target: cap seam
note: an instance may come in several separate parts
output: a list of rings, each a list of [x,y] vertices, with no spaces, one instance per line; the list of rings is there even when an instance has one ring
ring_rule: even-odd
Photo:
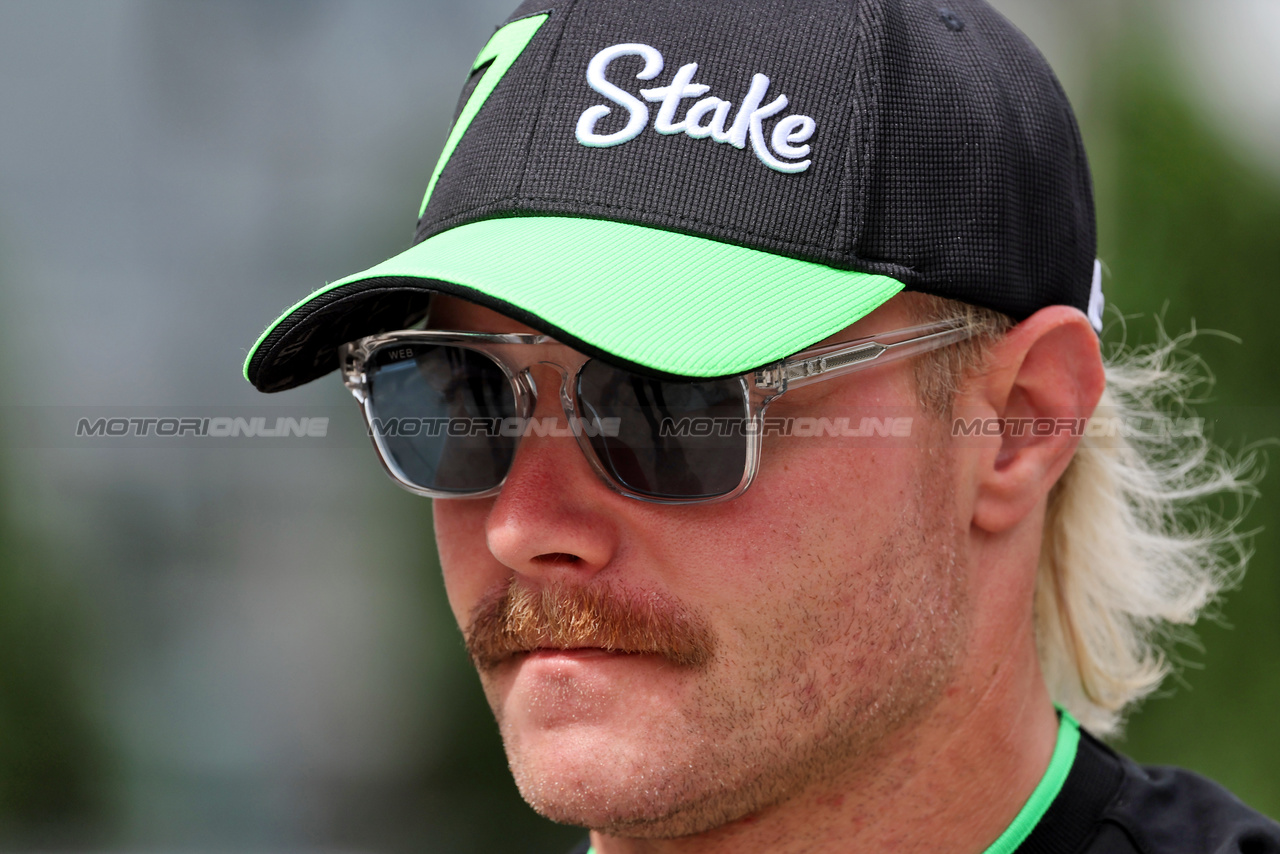
[[[506,203],[513,206],[510,213],[504,214],[495,212],[494,216],[481,218],[500,218],[504,216],[571,216],[575,214],[553,211],[529,211],[518,207],[523,203],[550,202],[578,205],[577,210],[584,211],[591,209],[632,213],[645,213],[632,207],[596,202],[588,202],[560,197],[531,195],[516,197],[509,196],[491,200],[460,212],[445,220],[438,221],[428,235],[416,243],[421,243],[440,233],[472,222],[471,215],[481,210]],[[825,254],[831,253],[830,248],[818,243],[807,243],[780,238],[751,234],[735,229],[733,235],[735,239],[785,246],[790,246]],[[670,214],[676,219],[711,228],[720,227],[705,220],[681,214]],[[631,222],[635,224],[660,230],[673,230],[642,222]],[[722,242],[730,242],[701,233],[694,236]],[[839,261],[837,257],[830,261]]]
[[[828,250],[839,255],[844,252],[842,247],[849,241],[842,235],[841,224],[844,208],[846,204],[845,189],[848,185],[849,169],[849,153],[853,146],[852,122],[853,106],[856,101],[858,72],[855,68],[853,78],[845,92],[843,107],[840,111],[844,119],[843,128],[846,133],[838,134],[836,141],[840,149],[834,153],[840,165],[841,178],[835,189],[835,203],[831,205],[831,210],[827,220],[828,236]],[[857,25],[858,18],[856,12],[853,17],[853,48],[852,55],[856,56],[862,37],[861,29]]]
[[[1092,177],[1078,123],[1070,106],[1070,102],[1059,80],[1050,67],[1048,76],[1061,97],[1062,110],[1070,130],[1070,143],[1077,166],[1079,181],[1079,189],[1089,201],[1089,209],[1094,206]],[[1092,249],[1089,255],[1096,256],[1098,247],[1096,219],[1093,224],[1091,237]],[[1088,258],[1087,262],[1089,266],[1088,281],[1092,287],[1092,265],[1095,258]],[[1079,219],[1079,197],[1072,200]],[[1079,287],[1079,283],[1072,283],[1071,298],[1076,296],[1075,289]],[[1086,214],[1083,218],[1087,227],[1089,218]]]
[[[517,200],[523,196],[526,181],[527,181],[533,146],[549,105],[548,93],[552,77],[555,73],[557,59],[571,20],[579,5],[578,0],[570,0],[571,5],[562,15],[563,21],[560,25],[560,30],[544,67],[543,82],[538,96],[541,106],[525,139],[522,165],[516,191]]]
[[[789,247],[812,250],[815,254],[811,257],[797,259],[821,264],[838,269],[847,269],[859,272],[887,275],[900,281],[910,289],[933,284],[935,280],[921,276],[914,267],[893,260],[865,258],[854,253],[840,253],[838,257],[821,245],[800,243],[782,238],[767,238],[735,232],[733,241],[715,237],[703,232],[688,232],[692,236],[717,242],[741,245],[766,253],[771,250],[761,247],[767,244],[773,247]],[[421,243],[449,230],[489,219],[512,218],[531,216],[568,217],[576,214],[553,211],[534,211],[513,209],[505,213],[497,212],[491,216],[469,218],[476,210],[503,202],[515,204],[525,201],[543,201],[562,202],[566,200],[550,197],[526,197],[522,199],[505,197],[468,210],[442,222],[449,223],[446,227],[434,229],[431,234],[414,244]],[[634,220],[613,220],[627,224],[663,231],[678,231],[670,228]],[[635,212],[632,208],[593,203],[587,207]],[[677,218],[700,225],[712,226],[710,223],[678,214]],[[747,245],[749,239],[754,245]]]
[[[867,97],[865,109],[866,118],[860,162],[853,165],[852,170],[856,176],[855,210],[853,216],[853,232],[847,250],[850,256],[857,257],[866,230],[867,210],[870,192],[867,176],[871,174],[878,149],[881,111],[882,55],[882,39],[870,39],[867,54],[866,69],[859,68],[858,74],[866,73],[872,75],[869,85],[864,87]],[[884,26],[883,8],[879,0],[868,0],[861,6],[859,17],[867,23],[860,33],[865,39],[872,28]]]
[[[858,170],[859,161],[855,137],[859,130],[855,120],[859,102],[860,90],[859,83],[863,76],[863,68],[856,62],[863,49],[866,34],[862,9],[857,0],[848,0],[855,7],[853,16],[854,36],[851,55],[854,65],[854,70],[850,94],[845,113],[845,124],[847,139],[843,152],[842,187],[837,204],[832,207],[832,252],[852,255],[860,234],[861,224],[860,207],[856,198],[860,193],[862,182]],[[864,146],[866,137],[863,133]]]

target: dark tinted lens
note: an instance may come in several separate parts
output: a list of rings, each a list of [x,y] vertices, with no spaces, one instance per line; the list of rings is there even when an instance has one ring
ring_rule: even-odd
[[[605,468],[621,483],[634,492],[656,498],[707,498],[727,494],[738,486],[746,468],[747,440],[744,430],[747,414],[744,386],[739,379],[686,382],[667,382],[639,376],[594,360],[585,365],[578,378],[577,392],[583,416],[591,423],[598,419],[618,418],[616,436],[602,429],[590,441]]]
[[[471,493],[488,490],[504,480],[513,458],[518,430],[509,429],[518,413],[511,382],[491,359],[474,351],[446,345],[417,346],[391,349],[391,354],[409,357],[377,364],[384,354],[377,354],[369,374],[369,406],[373,429],[385,457],[404,479],[417,486],[446,492]]]

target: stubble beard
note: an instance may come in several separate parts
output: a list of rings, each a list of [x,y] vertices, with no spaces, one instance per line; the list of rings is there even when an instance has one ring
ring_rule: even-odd
[[[572,779],[545,773],[539,756],[525,753],[518,733],[504,721],[500,701],[489,679],[483,680],[501,729],[515,783],[530,806],[550,820],[632,838],[673,838],[706,832],[763,812],[807,790],[849,783],[891,737],[928,713],[953,678],[964,642],[964,585],[952,494],[924,488],[951,482],[936,458],[929,478],[918,478],[914,507],[897,516],[900,524],[884,536],[876,553],[863,561],[856,556],[818,576],[822,590],[798,599],[793,591],[778,591],[774,625],[784,627],[767,637],[745,637],[743,648],[722,649],[694,673],[696,688],[679,714],[658,718],[631,742],[643,748],[601,753],[596,767],[582,767]],[[795,562],[822,562],[811,554],[797,553]]]

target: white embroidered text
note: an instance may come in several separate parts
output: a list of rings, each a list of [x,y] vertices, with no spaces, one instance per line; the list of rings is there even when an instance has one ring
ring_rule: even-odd
[[[681,66],[668,85],[638,91],[643,100],[608,81],[605,74],[610,64],[623,56],[635,56],[644,60],[644,66],[636,76],[640,80],[653,80],[663,71],[664,59],[659,50],[644,44],[618,44],[600,51],[589,63],[586,76],[590,87],[627,112],[628,120],[622,129],[604,135],[595,132],[599,122],[613,112],[613,107],[598,104],[583,112],[576,125],[576,139],[588,147],[612,147],[635,139],[649,123],[651,113],[645,101],[659,104],[652,126],[657,133],[667,135],[683,133],[692,138],[730,144],[744,150],[749,139],[756,155],[769,168],[788,174],[801,173],[811,166],[809,141],[817,128],[813,117],[792,114],[776,122],[767,137],[764,122],[780,114],[790,102],[785,94],[765,103],[771,81],[764,74],[755,73],[747,93],[729,124],[733,103],[708,94],[711,87],[692,81],[698,69],[697,62]],[[679,121],[675,120],[683,100],[698,98]]]

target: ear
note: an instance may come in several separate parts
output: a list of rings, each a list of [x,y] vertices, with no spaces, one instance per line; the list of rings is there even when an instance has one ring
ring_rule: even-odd
[[[1091,416],[1106,386],[1098,339],[1086,316],[1074,307],[1054,306],[1042,309],[1019,324],[990,348],[984,372],[967,378],[957,400],[957,415],[965,411],[1000,419],[999,447],[985,447],[976,460],[973,526],[997,534],[1018,524],[1036,508],[1065,470],[1077,448],[1085,420]]]

